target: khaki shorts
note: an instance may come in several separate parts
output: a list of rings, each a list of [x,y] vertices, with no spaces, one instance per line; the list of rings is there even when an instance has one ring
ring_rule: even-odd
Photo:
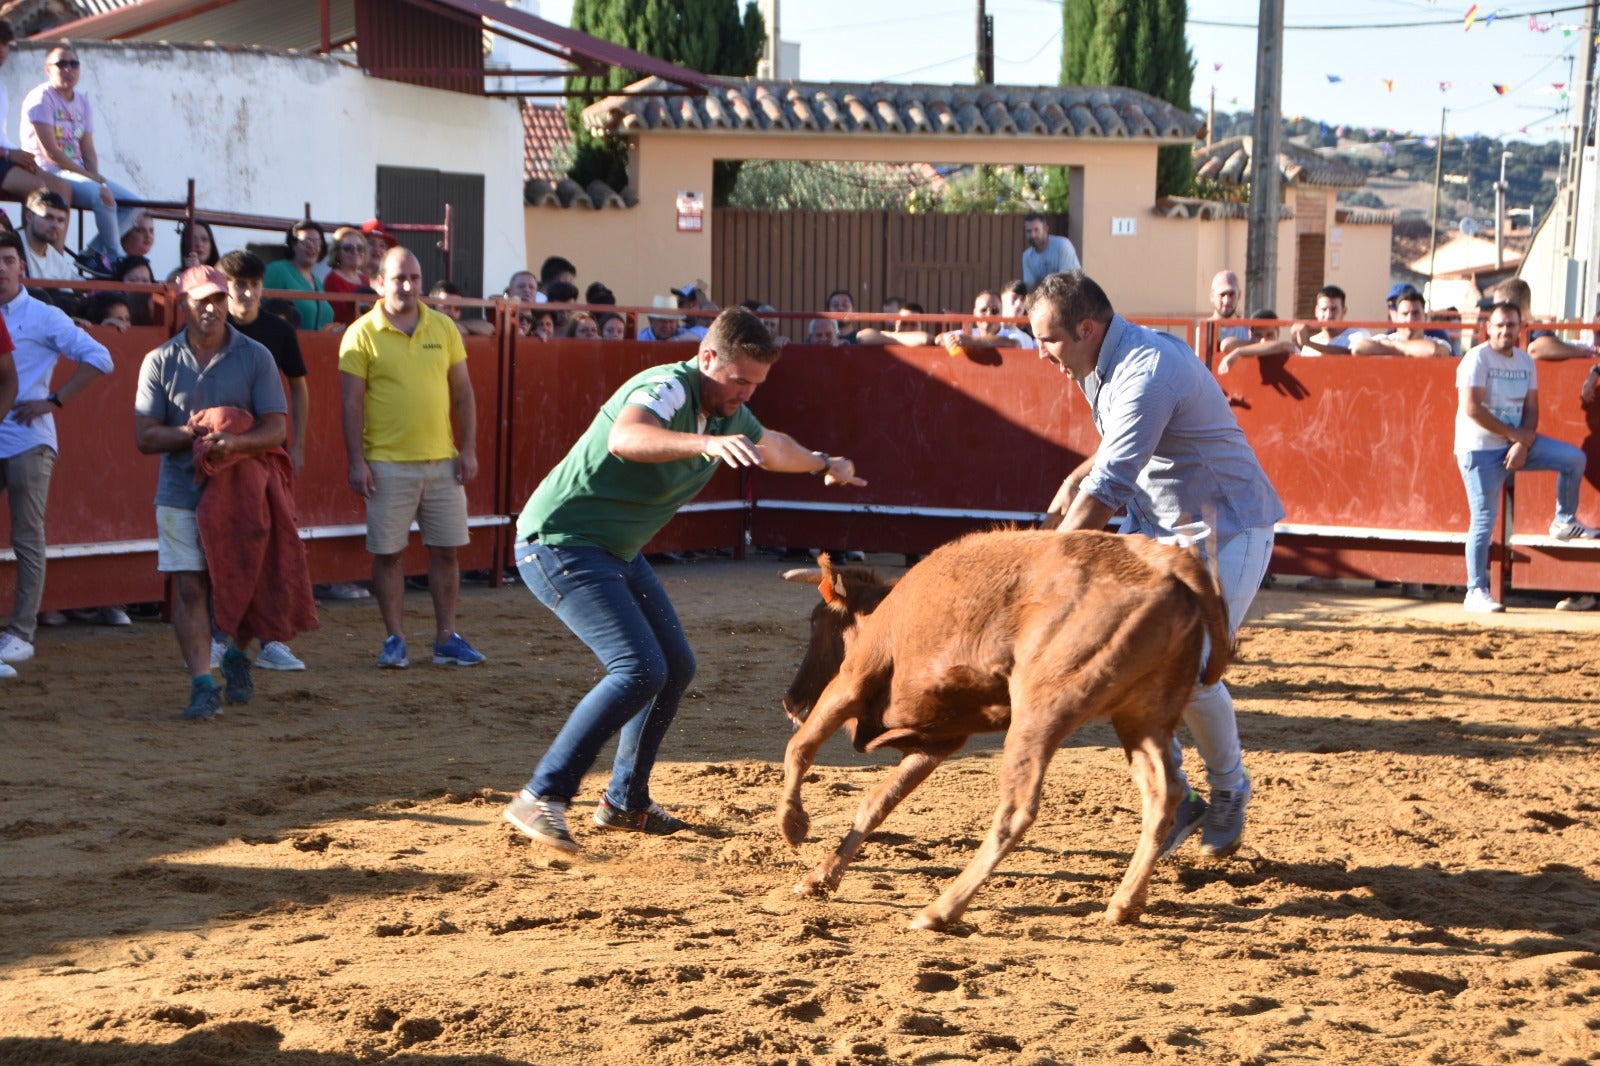
[[[403,551],[408,541],[411,522],[419,522],[424,545],[436,547],[458,547],[469,543],[465,487],[456,481],[456,459],[426,462],[370,461],[369,465],[375,489],[367,504],[367,550],[376,555],[391,555]]]
[[[202,549],[195,510],[159,505],[155,508],[158,531],[158,572],[166,573],[187,572],[206,572],[208,568]]]

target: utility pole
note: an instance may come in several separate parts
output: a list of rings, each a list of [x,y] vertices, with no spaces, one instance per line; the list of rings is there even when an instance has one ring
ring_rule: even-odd
[[[1505,177],[1506,163],[1513,153],[1509,151],[1502,151],[1500,163],[1500,176],[1495,185],[1495,264],[1497,271],[1504,267],[1504,238],[1507,183]]]
[[[1257,61],[1253,121],[1250,198],[1247,243],[1246,307],[1276,306],[1277,234],[1280,212],[1280,173],[1278,156],[1281,136],[1281,91],[1284,0],[1259,0]]]
[[[986,14],[986,0],[977,0],[977,80],[980,85],[994,85],[994,56],[993,17]]]
[[[1561,194],[1564,220],[1560,253],[1565,260],[1571,261],[1579,252],[1577,226],[1579,188],[1584,156],[1592,128],[1591,113],[1594,96],[1596,9],[1600,4],[1591,1],[1586,12],[1579,93]]]
[[[1446,121],[1449,108],[1442,108],[1440,130],[1436,151],[1436,163],[1430,231],[1429,276],[1426,307],[1433,307],[1433,296],[1430,289],[1434,279],[1436,255],[1438,243],[1438,224],[1439,208],[1442,180],[1442,160],[1445,142]]]

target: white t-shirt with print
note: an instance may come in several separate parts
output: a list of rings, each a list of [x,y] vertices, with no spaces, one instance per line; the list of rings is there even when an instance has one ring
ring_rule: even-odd
[[[1485,343],[1468,350],[1457,369],[1456,384],[1458,388],[1474,387],[1485,389],[1484,404],[1487,410],[1502,422],[1514,428],[1521,427],[1527,393],[1537,388],[1535,360],[1525,351],[1515,347],[1509,356],[1500,354]],[[1503,437],[1490,432],[1469,418],[1457,407],[1454,450],[1457,455],[1479,450],[1508,448],[1511,444]]]

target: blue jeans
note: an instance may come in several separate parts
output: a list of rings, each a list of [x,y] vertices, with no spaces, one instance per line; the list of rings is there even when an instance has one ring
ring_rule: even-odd
[[[1471,515],[1466,548],[1467,587],[1488,589],[1488,557],[1494,527],[1498,518],[1501,489],[1515,472],[1506,469],[1504,464],[1508,447],[1478,450],[1456,455],[1464,483]],[[1575,520],[1580,486],[1586,463],[1585,453],[1575,446],[1543,436],[1537,436],[1522,471],[1554,471],[1558,474],[1555,521],[1562,522]]]
[[[103,252],[113,261],[123,256],[121,237],[131,225],[140,209],[124,207],[110,208],[100,199],[100,187],[87,177],[73,172],[61,171],[55,175],[70,183],[71,203],[72,208],[93,210],[96,221],[96,234],[89,246]],[[138,193],[115,182],[107,182],[118,203],[126,199],[139,199]]]
[[[516,557],[519,572],[530,591],[596,654],[607,673],[573,710],[526,787],[536,796],[569,802],[610,736],[620,735],[606,800],[617,810],[638,811],[650,806],[649,778],[661,743],[696,669],[695,658],[664,589],[642,554],[627,563],[600,548],[519,544]]]

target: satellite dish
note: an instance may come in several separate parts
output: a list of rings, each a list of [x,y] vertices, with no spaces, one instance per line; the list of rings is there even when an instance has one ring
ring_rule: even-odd
[[[1457,228],[1462,235],[1470,237],[1475,236],[1480,232],[1480,225],[1474,218],[1466,217],[1459,220],[1457,224]]]

